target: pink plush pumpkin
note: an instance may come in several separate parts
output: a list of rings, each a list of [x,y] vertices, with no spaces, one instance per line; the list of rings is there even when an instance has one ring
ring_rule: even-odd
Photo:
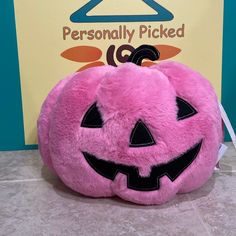
[[[216,95],[209,82],[199,74],[186,66],[176,62],[164,62],[151,67],[140,67],[142,59],[146,57],[152,60],[158,59],[158,51],[150,46],[143,45],[131,54],[129,62],[117,67],[103,66],[89,69],[72,75],[58,83],[54,89],[50,92],[43,105],[38,122],[38,131],[39,147],[44,163],[59,176],[64,183],[74,190],[82,194],[93,197],[110,197],[116,195],[126,200],[141,204],[161,204],[173,198],[176,194],[189,192],[202,186],[212,175],[217,159],[218,152],[222,137],[222,129],[221,118]]]

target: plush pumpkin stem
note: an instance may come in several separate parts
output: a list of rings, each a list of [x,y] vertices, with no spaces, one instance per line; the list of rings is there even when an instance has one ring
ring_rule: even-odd
[[[141,65],[143,59],[148,59],[152,61],[158,60],[160,57],[160,53],[154,46],[148,45],[142,45],[140,46],[132,52],[127,61],[127,62],[131,62],[137,65]]]

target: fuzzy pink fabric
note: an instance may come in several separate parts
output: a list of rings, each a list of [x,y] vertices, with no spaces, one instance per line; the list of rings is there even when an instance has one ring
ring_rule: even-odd
[[[84,195],[95,197],[108,197],[117,195],[126,200],[140,204],[161,204],[170,200],[178,193],[183,193],[191,191],[200,187],[211,177],[215,166],[222,135],[222,127],[220,113],[216,96],[209,82],[198,73],[179,63],[173,62],[163,62],[150,68],[140,67],[131,63],[126,63],[118,67],[106,66],[92,68],[75,74],[60,82],[50,93],[44,102],[38,122],[39,147],[44,163],[58,175],[66,185]],[[141,176],[148,176],[152,166],[169,162],[186,151],[202,140],[203,144],[197,157],[189,167],[173,182],[166,176],[160,178],[160,189],[152,191],[138,191],[127,188],[127,176],[119,173],[113,181],[101,176],[91,168],[81,152],[87,152],[101,159],[131,166],[137,166]],[[132,130],[140,118],[148,127],[156,141],[156,145],[138,148],[129,147],[129,141]],[[94,129],[81,127],[81,122],[86,112],[95,101],[101,113],[104,124],[103,128]],[[176,96],[180,97],[189,102],[198,112],[195,116],[179,121],[176,118],[177,111]]]

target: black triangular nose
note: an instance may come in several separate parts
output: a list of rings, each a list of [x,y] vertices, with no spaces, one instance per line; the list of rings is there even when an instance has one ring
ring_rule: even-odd
[[[150,146],[155,144],[155,142],[151,133],[145,124],[140,120],[136,123],[136,124],[133,130],[132,131],[130,138],[130,147],[139,147]]]

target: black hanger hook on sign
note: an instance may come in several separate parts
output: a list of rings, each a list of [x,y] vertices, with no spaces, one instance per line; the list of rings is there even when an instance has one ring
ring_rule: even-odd
[[[152,61],[155,61],[159,59],[160,57],[160,53],[154,46],[148,45],[142,45],[140,46],[132,52],[127,61],[127,62],[131,62],[137,65],[141,65],[143,59],[148,59]]]

